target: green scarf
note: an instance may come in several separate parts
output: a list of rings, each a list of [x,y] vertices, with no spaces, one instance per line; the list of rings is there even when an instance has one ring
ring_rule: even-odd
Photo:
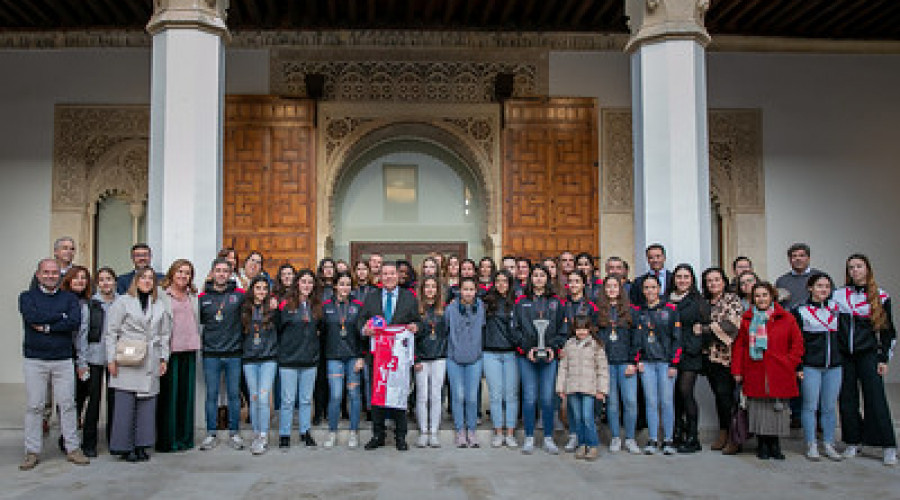
[[[762,360],[763,354],[767,347],[767,332],[766,325],[774,312],[774,304],[769,309],[762,311],[753,306],[753,314],[749,328],[749,335],[750,339],[749,346],[749,354],[752,360]]]

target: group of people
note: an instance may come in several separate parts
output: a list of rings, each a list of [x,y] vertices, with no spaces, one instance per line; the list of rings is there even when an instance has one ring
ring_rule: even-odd
[[[630,280],[627,261],[613,256],[601,263],[589,254],[568,252],[536,263],[521,257],[469,259],[432,253],[417,270],[410,262],[385,262],[379,253],[352,264],[325,258],[315,270],[282,265],[272,277],[265,272],[262,253],[252,251],[242,262],[232,248],[221,249],[204,279],[198,279],[193,263],[177,259],[163,275],[150,268],[151,250],[145,243],[132,247],[133,272],[120,276],[105,266],[95,273],[73,264],[75,248],[72,238],[61,238],[54,244],[54,257],[40,260],[32,284],[18,300],[24,327],[24,372],[27,397],[24,470],[36,467],[53,406],[59,411],[61,449],[75,465],[97,456],[100,403],[106,383],[108,450],[132,463],[150,460],[148,450],[181,451],[194,446],[195,375],[199,361],[206,384],[204,451],[218,446],[220,386],[227,402],[227,441],[235,450],[246,447],[240,430],[242,398],[247,403],[253,435],[249,448],[255,456],[267,452],[275,407],[279,448],[290,448],[295,413],[302,445],[317,447],[310,428],[327,417],[326,449],[336,447],[342,412],[349,418],[348,448],[358,448],[361,414],[368,409],[373,431],[366,450],[386,445],[387,420],[393,420],[395,448],[407,451],[407,413],[414,413],[418,428],[417,447],[439,447],[444,395],[449,399],[457,447],[479,448],[476,428],[481,417],[482,378],[486,378],[493,447],[519,448],[528,455],[536,449],[535,429],[542,428],[541,448],[554,455],[560,452],[552,433],[559,420],[569,428],[564,450],[589,461],[599,456],[598,423],[604,415],[611,435],[608,451],[666,455],[700,452],[698,408],[694,393],[698,376],[705,375],[715,397],[719,434],[709,448],[727,454],[740,453],[746,433],[756,435],[758,458],[784,459],[780,441],[800,420],[810,460],[853,458],[862,445],[883,447],[885,465],[896,465],[896,443],[883,383],[895,340],[889,296],[877,286],[871,263],[863,254],[850,255],[841,289],[828,275],[810,267],[810,247],[796,243],[788,251],[791,270],[772,284],[757,277],[747,257],[735,259],[730,277],[718,266],[697,274],[688,263],[667,270],[665,249],[656,243],[645,249],[649,271]],[[415,337],[414,388],[410,410],[371,404],[375,321],[404,326]],[[648,439],[642,449],[635,439],[640,416],[646,422]],[[839,454],[834,438],[839,408],[844,449]],[[525,441],[515,438],[521,417]],[[817,444],[817,413],[824,442]],[[746,429],[734,414],[744,410]]]

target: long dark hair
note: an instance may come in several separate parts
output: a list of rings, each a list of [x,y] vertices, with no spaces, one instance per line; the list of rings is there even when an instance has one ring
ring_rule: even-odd
[[[486,310],[487,314],[495,314],[501,302],[506,306],[507,311],[511,310],[515,303],[514,278],[510,272],[502,268],[494,274],[493,282],[494,284],[487,293],[483,300],[486,306]],[[508,287],[506,294],[502,294],[497,291],[496,280],[498,276],[503,276],[507,279]]]
[[[294,272],[294,283],[296,280],[296,270],[290,263],[285,263],[279,267],[275,276],[274,275],[272,290],[273,295],[281,299],[286,298],[290,287],[293,286],[293,282],[286,286],[282,282],[281,275],[283,270],[290,269]]]
[[[424,290],[425,284],[430,281],[434,281],[436,286],[437,290],[433,305],[436,317],[443,315],[445,306],[441,283],[438,277],[434,276],[425,276],[418,285],[419,305],[419,313],[424,316],[427,310],[430,306],[426,301]]]
[[[301,269],[298,272],[294,282],[290,288],[287,297],[287,309],[296,310],[300,304],[300,299],[299,284],[302,277],[309,276],[313,279],[313,288],[307,298],[308,304],[313,318],[317,320],[321,318],[322,314],[320,286],[315,273],[310,269]]]
[[[624,281],[619,277],[615,275],[609,275],[603,280],[604,285],[598,296],[598,325],[601,327],[607,327],[612,326],[611,311],[614,307],[616,311],[617,323],[618,326],[631,326],[632,322],[631,307],[630,301],[624,285]],[[612,304],[605,291],[605,283],[611,280],[616,281],[620,287],[620,291],[619,296],[615,305]]]
[[[271,295],[271,288],[268,281],[265,276],[260,275],[252,279],[249,283],[241,309],[241,320],[243,325],[244,333],[248,335],[251,331],[253,320],[253,309],[255,306],[254,302],[255,298],[254,289],[256,284],[261,282],[266,284],[267,291],[267,296],[262,302],[262,329],[268,329],[272,327],[272,310],[269,298]]]
[[[711,300],[713,298],[712,294],[708,288],[706,281],[708,276],[713,273],[719,273],[723,280],[724,284],[723,294],[728,291],[729,281],[723,268],[716,266],[705,269],[701,276],[701,280],[702,294],[707,300]]]
[[[687,292],[686,296],[694,298],[700,298],[700,292],[697,286],[697,282],[696,275],[692,266],[685,263],[683,263],[676,266],[672,272],[671,285],[668,289],[667,299],[671,297],[676,291],[675,280],[675,274],[680,270],[686,270],[689,274],[691,278],[691,284]]]
[[[545,288],[544,296],[549,297],[555,295],[555,291],[553,287],[553,281],[547,268],[542,264],[534,264],[531,269],[528,278],[525,290],[525,294],[529,299],[533,299],[534,297],[533,276],[535,271],[542,271],[547,277],[547,281]]]
[[[875,280],[874,270],[868,257],[859,253],[855,253],[848,257],[845,264],[845,286],[855,286],[849,272],[849,264],[851,260],[860,260],[865,264],[867,272],[865,286],[867,301],[870,306],[872,323],[875,330],[883,330],[889,327],[888,322],[887,315],[881,301],[879,288]]]

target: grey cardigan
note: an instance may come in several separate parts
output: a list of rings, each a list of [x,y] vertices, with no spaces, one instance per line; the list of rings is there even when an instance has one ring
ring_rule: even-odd
[[[471,364],[482,358],[483,344],[483,337],[485,325],[485,308],[481,299],[476,298],[474,305],[474,312],[469,305],[464,315],[460,310],[460,304],[458,299],[454,299],[446,308],[444,315],[448,331],[448,359],[460,364]]]
[[[138,397],[152,397],[159,393],[160,361],[168,361],[170,338],[172,327],[172,315],[167,300],[151,300],[146,313],[142,310],[139,298],[126,294],[118,297],[108,311],[104,338],[107,352],[107,359],[111,361],[115,359],[117,341],[121,338],[144,339],[148,344],[147,354],[142,365],[135,366],[118,366],[118,375],[109,377],[109,388],[138,393]]]

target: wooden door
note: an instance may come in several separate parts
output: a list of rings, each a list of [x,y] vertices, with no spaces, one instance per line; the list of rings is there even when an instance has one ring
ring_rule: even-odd
[[[234,246],[242,259],[252,250],[259,250],[266,257],[265,267],[271,273],[285,262],[302,267],[314,267],[316,231],[314,102],[309,100],[285,100],[268,96],[227,96],[225,108],[223,175],[223,239],[226,246]]]
[[[565,250],[577,252],[584,251],[596,256],[599,252],[598,144],[596,100],[591,98],[552,98],[537,100],[510,100],[505,103],[505,127],[503,133],[503,253],[537,259],[557,255]]]

